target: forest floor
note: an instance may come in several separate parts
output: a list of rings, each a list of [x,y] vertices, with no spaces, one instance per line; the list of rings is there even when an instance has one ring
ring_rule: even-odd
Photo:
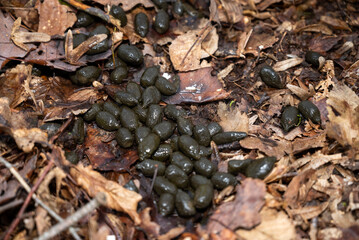
[[[182,16],[174,14],[175,2],[168,2],[169,30],[163,34],[158,34],[153,27],[159,1],[141,0],[94,0],[81,3],[74,0],[16,1],[0,0],[0,7],[0,182],[0,239],[46,239],[46,234],[53,232],[57,235],[54,239],[109,239],[110,234],[119,239],[254,239],[258,240],[319,239],[359,239],[359,114],[359,3],[355,0],[298,0],[188,0]],[[159,196],[152,190],[154,179],[162,173],[156,164],[153,178],[144,176],[135,166],[140,162],[136,144],[126,149],[118,145],[115,132],[103,130],[93,121],[82,121],[84,115],[94,103],[108,102],[130,82],[139,83],[145,69],[158,64],[161,74],[174,79],[176,74],[180,79],[179,88],[175,95],[163,97],[159,105],[163,108],[169,104],[180,106],[194,125],[207,125],[211,122],[218,122],[224,131],[246,132],[247,136],[240,140],[224,144],[210,143],[211,153],[208,159],[214,164],[219,172],[228,172],[228,161],[275,157],[276,161],[264,178],[247,178],[248,172],[237,173],[237,185],[215,190],[210,205],[187,218],[175,211],[167,216],[158,215]],[[105,63],[114,58],[120,44],[136,45],[143,55],[143,62],[137,66],[129,66],[126,78],[119,84],[111,82],[111,70]],[[283,111],[288,106],[297,107],[304,99],[312,102],[320,112],[320,121],[308,119],[302,114],[289,131],[284,131],[281,122]],[[88,33],[100,25],[105,25],[108,31],[109,47],[104,52],[92,55],[85,54],[95,41],[101,42],[100,35],[76,48],[72,46],[71,34]],[[101,75],[87,85],[77,85],[71,80],[77,70],[87,65],[99,67]],[[281,88],[272,87],[261,81],[260,70],[269,65],[280,75]],[[134,27],[135,14],[144,12],[150,21],[149,33],[143,38],[136,34]],[[126,13],[127,26],[109,16],[110,5],[120,4]],[[76,27],[77,15],[84,10],[96,19],[87,27]],[[305,57],[309,50],[320,54],[319,66],[309,62]],[[57,224],[65,229],[61,232],[53,227]],[[191,197],[194,193],[192,187],[186,190]]]

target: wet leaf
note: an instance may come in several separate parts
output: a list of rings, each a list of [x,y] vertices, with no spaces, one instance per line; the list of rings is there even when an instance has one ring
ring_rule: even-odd
[[[198,70],[184,73],[180,73],[177,75],[181,78],[180,87],[178,93],[165,99],[165,102],[173,104],[177,104],[187,102],[191,102],[200,103],[212,101],[226,99],[231,93],[226,91],[222,88],[222,84],[219,82],[217,77],[211,75],[212,68],[203,68]]]

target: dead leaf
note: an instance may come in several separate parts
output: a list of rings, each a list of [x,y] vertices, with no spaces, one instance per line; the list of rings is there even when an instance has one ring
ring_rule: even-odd
[[[234,106],[234,107],[227,106],[224,102],[219,102],[217,112],[218,115],[221,120],[219,123],[222,127],[224,131],[239,131],[246,132],[247,134],[249,127],[249,120],[247,115],[245,112],[241,112],[238,107]]]
[[[355,149],[359,151],[359,98],[350,88],[343,84],[335,84],[333,90],[329,93],[329,97],[327,101],[328,105],[327,109],[328,113],[329,122],[327,125],[327,132],[328,136],[337,140],[342,146],[349,145]],[[338,112],[339,114],[335,113]]]
[[[209,9],[210,13],[210,18],[209,16],[210,21],[214,21],[218,24],[220,25],[220,21],[219,16],[217,4],[215,0],[210,0],[210,5]]]
[[[329,203],[330,202],[324,202],[314,206],[306,206],[298,209],[294,209],[290,210],[290,213],[296,215],[300,215],[303,219],[307,220],[318,216],[328,207]]]
[[[232,23],[232,24],[237,23],[241,21],[243,21],[242,6],[240,2],[239,1],[231,0],[220,0],[221,5],[218,8],[218,15],[219,19],[221,22]]]
[[[271,34],[262,33],[260,34],[256,34],[252,33],[252,34],[248,41],[247,45],[245,49],[245,54],[253,54],[254,56],[258,56],[259,50],[261,50],[269,48],[273,46],[279,39]]]
[[[350,27],[343,21],[339,19],[328,16],[321,16],[319,20],[327,24],[335,29],[342,30],[347,30],[351,31]]]
[[[121,4],[121,7],[125,10],[123,11],[128,11],[135,7],[137,5],[142,5],[147,8],[155,7],[152,1],[148,0],[134,0],[130,1],[122,0],[95,0],[93,1],[104,5],[117,5]]]
[[[289,58],[291,59],[284,60],[276,63],[273,67],[274,70],[280,72],[280,71],[284,71],[288,69],[298,65],[302,63],[305,60],[301,58]]]
[[[261,223],[257,226],[250,230],[244,230],[240,229],[235,232],[242,238],[248,240],[256,239],[257,240],[269,240],[267,239],[276,240],[292,240],[296,239],[296,233],[295,226],[293,222],[283,211],[279,211],[265,207],[264,207],[260,213],[261,219]]]
[[[237,187],[237,191],[235,200],[231,202],[224,203],[217,208],[214,213],[210,218],[207,229],[208,229],[208,232],[213,233],[220,232],[222,229],[227,228],[231,230],[234,230],[240,227],[244,228],[249,229],[253,227],[261,222],[261,220],[259,212],[265,203],[264,198],[266,190],[264,182],[260,180],[256,179],[247,178]]]
[[[57,0],[47,0],[43,2],[37,2],[37,7],[39,14],[39,23],[38,32],[42,33],[46,33],[50,35],[64,35],[66,29],[73,26],[76,21],[76,15],[68,5],[62,4]]]
[[[333,35],[333,34],[332,30],[325,25],[321,24],[311,24],[313,25],[308,25],[298,29],[296,29],[296,32],[316,32],[321,33],[327,35]]]
[[[246,32],[241,33],[241,36],[240,34],[237,46],[237,50],[236,52],[239,57],[244,57],[245,59],[244,52],[245,54],[245,49],[252,34],[253,30],[254,29],[250,29],[248,33]]]
[[[222,84],[219,82],[217,77],[211,75],[212,68],[203,68],[195,71],[187,72],[178,74],[181,80],[180,84],[180,88],[177,94],[164,99],[165,103],[176,104],[187,102],[200,103],[212,101],[221,100],[227,98],[231,93],[226,91],[222,88]]]
[[[107,34],[99,34],[91,37],[83,42],[73,50],[73,37],[72,32],[70,29],[66,35],[65,46],[65,55],[66,61],[70,63],[71,64],[76,64],[81,57],[90,49],[98,44],[107,38]]]
[[[20,31],[21,22],[21,18],[19,18],[15,20],[15,21],[12,28],[10,37],[14,44],[26,51],[28,52],[31,49],[26,45],[23,43],[38,42],[47,42],[51,40],[51,37],[45,33],[29,32]]]
[[[289,90],[290,90],[302,100],[306,100],[311,97],[314,96],[315,92],[314,88],[312,84],[309,84],[309,89],[304,89],[295,85],[289,84],[286,85]]]
[[[271,5],[278,2],[281,2],[281,0],[265,0],[263,1],[259,4],[257,5],[257,9],[261,11],[262,11],[266,9]]]
[[[208,55],[214,53],[218,46],[218,36],[216,32],[216,28],[207,24],[202,28],[195,30],[191,30],[186,33],[179,36],[173,41],[169,48],[169,55],[175,69],[179,71],[186,71],[195,70],[201,68],[209,67],[210,65],[207,61],[203,60],[202,63],[200,60],[205,57],[210,56]],[[209,38],[206,37],[209,36]]]
[[[24,129],[18,129],[12,130],[12,135],[14,138],[19,148],[23,150],[25,152],[31,152],[36,142],[37,143],[46,143],[48,138],[47,134],[38,128]]]
[[[309,49],[313,51],[321,53],[325,53],[329,51],[331,49],[340,41],[342,37],[340,36],[317,36],[319,37],[314,37],[309,43]]]
[[[14,24],[14,20],[7,14],[4,15],[4,13],[0,11],[0,22],[3,24],[0,24],[0,32],[3,34],[0,34],[0,56],[2,56],[0,59],[0,69],[2,62],[7,59],[5,58],[18,57],[24,57],[27,53],[27,51],[14,45],[12,41],[11,40],[11,30]],[[36,46],[32,44],[26,44],[27,48],[30,49],[35,48]],[[28,31],[26,30],[21,28],[20,30],[26,32]]]
[[[247,137],[244,139],[240,140],[240,144],[243,148],[252,149],[257,149],[264,153],[268,156],[274,156],[278,158],[276,159],[279,159],[285,155],[291,153],[291,146],[290,142],[283,140],[275,140],[271,138],[263,138],[251,137]]]
[[[141,219],[137,212],[137,208],[138,202],[143,198],[139,194],[133,191],[126,189],[116,182],[109,180],[105,178],[99,173],[95,171],[90,167],[85,167],[81,165],[77,165],[76,167],[70,169],[70,173],[72,177],[78,185],[85,189],[85,190],[91,197],[95,197],[97,193],[102,192],[106,195],[107,202],[106,207],[119,211],[127,213],[130,217],[134,220],[135,224],[141,224]]]

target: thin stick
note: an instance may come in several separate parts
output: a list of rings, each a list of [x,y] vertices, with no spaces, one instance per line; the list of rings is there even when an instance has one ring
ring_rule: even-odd
[[[9,209],[13,208],[23,203],[25,201],[21,199],[16,199],[18,200],[15,200],[5,205],[0,207],[0,214],[1,214]]]
[[[31,190],[30,186],[26,183],[19,173],[13,168],[12,164],[11,164],[2,157],[0,155],[0,162],[4,164],[14,176],[17,179],[27,192],[30,192]],[[45,204],[38,198],[37,198],[36,194],[32,194],[32,197],[36,203],[46,210],[49,214],[59,222],[63,222],[64,220],[55,212]],[[71,227],[69,230],[73,237],[77,240],[82,240],[76,232],[75,229]]]
[[[105,205],[106,203],[106,196],[103,192],[99,192],[93,200],[92,200],[69,217],[62,222],[57,224],[54,226],[49,230],[41,235],[37,240],[47,240],[52,238],[76,223],[82,218],[90,213],[101,205]]]
[[[25,211],[27,207],[30,202],[32,196],[35,192],[43,180],[54,164],[54,162],[52,161],[50,161],[41,175],[29,193],[24,202],[24,203],[21,208],[16,217],[13,221],[8,230],[5,236],[4,240],[8,240],[9,239],[12,232],[13,232],[20,221],[22,217],[22,216]]]

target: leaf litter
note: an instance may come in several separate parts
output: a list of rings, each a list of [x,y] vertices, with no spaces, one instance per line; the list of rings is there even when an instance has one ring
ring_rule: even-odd
[[[347,19],[331,6],[331,2],[303,1],[292,5],[288,1],[268,0],[238,1],[205,1],[191,2],[201,15],[193,15],[188,9],[183,17],[174,16],[170,23],[170,29],[165,35],[157,34],[151,27],[147,38],[140,38],[134,31],[133,18],[139,12],[145,12],[151,23],[158,9],[152,1],[120,1],[98,0],[74,6],[74,1],[61,2],[49,0],[35,4],[38,15],[24,15],[25,10],[5,11],[1,12],[0,60],[2,72],[0,79],[0,156],[10,162],[28,182],[34,185],[49,160],[57,164],[47,174],[37,190],[38,195],[50,208],[66,217],[70,216],[99,192],[103,192],[107,197],[107,204],[80,221],[79,227],[84,237],[102,238],[110,234],[125,239],[171,239],[175,238],[234,239],[295,239],[299,237],[307,239],[354,239],[358,237],[357,214],[358,204],[356,172],[359,168],[359,104],[358,63],[355,52],[358,37],[355,31],[359,25],[359,16],[351,1],[336,1],[346,15]],[[196,122],[217,121],[225,131],[243,131],[248,133],[248,137],[230,146],[212,146],[214,153],[211,160],[219,162],[220,171],[226,171],[229,159],[253,159],[265,156],[276,156],[277,162],[270,174],[263,180],[247,178],[242,174],[237,174],[238,186],[218,192],[212,206],[191,219],[183,219],[175,214],[167,218],[156,215],[157,208],[154,204],[157,196],[149,191],[152,184],[138,181],[139,176],[133,165],[138,159],[137,150],[119,148],[114,140],[115,135],[98,128],[94,123],[86,124],[85,143],[70,148],[65,137],[73,126],[73,121],[87,111],[94,102],[103,101],[110,97],[113,85],[108,85],[110,72],[104,66],[104,60],[115,55],[115,49],[123,41],[140,46],[145,56],[144,66],[160,65],[161,72],[173,77],[176,73],[181,79],[179,91],[173,96],[164,98],[162,104],[181,104]],[[76,20],[76,12],[82,10],[94,15],[97,11],[108,24],[112,45],[106,52],[90,56],[85,53],[95,43],[102,41],[104,36],[99,35],[74,50],[70,40],[71,33],[88,33],[83,29],[70,29]],[[321,114],[321,124],[316,124],[303,118],[287,133],[282,129],[280,119],[285,106],[298,106],[299,102],[308,99],[317,106]],[[13,234],[14,239],[26,236],[39,236],[54,225],[47,210],[37,206],[26,209],[27,217]],[[0,214],[2,218],[11,208],[11,201],[26,199],[21,185],[4,165],[0,164]],[[92,85],[80,88],[69,81],[69,76],[77,69],[88,64],[101,67],[102,76]],[[265,85],[257,74],[263,64],[272,66],[279,74],[288,89],[274,89]],[[121,3],[129,21],[127,26],[121,27],[117,21],[108,16],[108,7]],[[319,51],[324,60],[318,71],[305,61],[306,50]],[[55,123],[62,126],[50,140],[47,133],[39,128],[44,122]],[[132,78],[137,82],[145,68],[130,68],[125,82]],[[75,165],[67,161],[64,154],[74,150],[80,158],[80,163]],[[130,181],[139,182],[140,193],[128,190],[122,186]],[[42,75],[34,77],[33,70],[40,65],[48,67]],[[0,232],[6,232],[9,224],[0,227]],[[25,30],[20,21],[31,29]],[[114,89],[123,89],[124,83]]]

